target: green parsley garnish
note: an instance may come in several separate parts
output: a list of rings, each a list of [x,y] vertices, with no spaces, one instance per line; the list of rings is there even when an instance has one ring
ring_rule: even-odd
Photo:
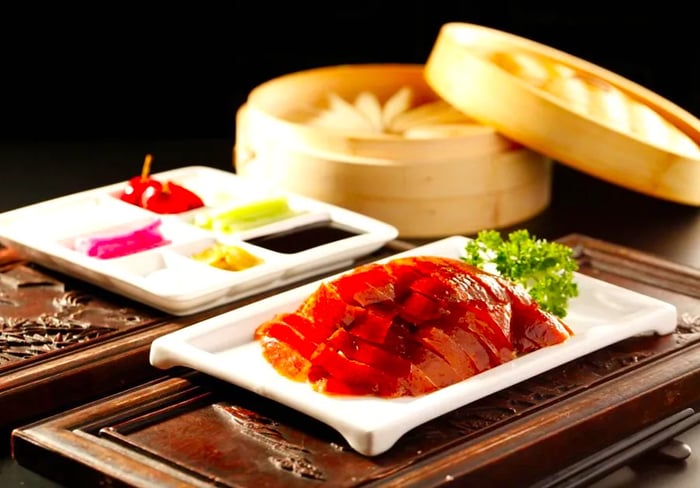
[[[578,268],[578,264],[573,255],[573,250],[566,245],[537,238],[531,235],[528,230],[521,229],[511,232],[505,241],[496,230],[484,230],[467,243],[464,261],[485,270],[502,276],[523,287],[542,309],[560,317],[566,317],[569,299],[578,295],[578,288],[574,280],[574,273]]]

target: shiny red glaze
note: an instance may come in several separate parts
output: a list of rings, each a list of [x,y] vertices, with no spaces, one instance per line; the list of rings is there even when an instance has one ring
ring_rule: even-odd
[[[365,314],[361,317],[355,320],[348,329],[350,334],[367,341],[379,344],[384,344],[397,314],[397,309],[385,309],[381,307],[368,307]]]
[[[309,359],[316,348],[316,344],[310,341],[300,333],[298,329],[285,322],[285,317],[281,316],[266,323],[264,327],[257,333],[261,337],[266,337],[287,344],[304,358]]]
[[[140,206],[148,210],[161,214],[171,214],[180,213],[199,208],[204,206],[204,203],[199,196],[182,186],[169,181],[164,184],[152,184],[143,190],[140,201]]]
[[[351,334],[344,329],[340,328],[328,339],[327,344],[336,350],[341,351],[344,355],[350,359],[373,365],[386,373],[396,377],[403,377],[407,375],[411,368],[411,363],[403,357],[392,354],[376,344],[371,343]]]
[[[403,319],[410,323],[417,324],[442,318],[448,314],[448,310],[442,307],[442,301],[423,295],[419,293],[411,292],[402,302],[399,311],[399,316]]]
[[[160,214],[168,214],[179,213],[198,208],[203,207],[204,203],[200,197],[191,191],[171,181],[161,182],[150,176],[151,164],[153,158],[151,154],[146,154],[140,175],[130,178],[119,196],[121,200],[134,205],[139,206]]]
[[[254,338],[262,342],[267,360],[282,374],[311,383],[314,389],[327,393],[392,397],[421,395],[463,380],[536,349],[562,342],[572,335],[571,330],[558,319],[542,311],[528,295],[509,282],[455,259],[421,256],[396,259],[385,264],[365,265],[334,280],[325,282],[293,312],[274,318],[258,327]],[[289,358],[284,357],[284,351],[289,351]]]
[[[524,353],[533,351],[549,344],[561,342],[573,334],[570,328],[558,318],[540,309],[530,297],[521,290],[516,289],[511,291],[514,314],[512,322],[512,333],[514,344]]]
[[[398,389],[399,378],[391,375],[375,366],[349,358],[325,342],[318,347],[313,357],[311,367],[307,376],[311,382],[322,381],[331,378],[353,390],[384,396],[390,395]]]
[[[392,277],[385,268],[374,264],[370,264],[358,268],[354,273],[345,275],[337,280],[335,287],[344,302],[365,306],[376,303],[387,302],[392,302],[396,299],[396,294]]]
[[[302,333],[310,339],[316,342],[321,342],[330,336],[337,328],[350,326],[355,320],[365,314],[365,310],[360,307],[350,304],[342,300],[335,287],[324,283],[318,289],[311,297],[302,304],[299,314],[309,319],[303,328]]]
[[[141,176],[136,176],[129,179],[119,197],[121,200],[134,205],[140,206],[144,192],[149,188],[155,188],[160,189],[161,183],[149,177],[145,178]]]

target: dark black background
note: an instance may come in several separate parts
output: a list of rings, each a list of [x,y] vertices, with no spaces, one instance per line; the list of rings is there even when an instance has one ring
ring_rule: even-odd
[[[290,72],[325,65],[372,62],[425,62],[441,25],[452,20],[477,23],[505,30],[556,47],[622,74],[673,101],[695,115],[700,115],[700,82],[698,72],[697,16],[691,10],[692,2],[624,2],[604,1],[566,2],[532,1],[385,1],[373,0],[302,2],[252,0],[245,2],[147,4],[128,9],[123,3],[85,3],[78,7],[33,5],[17,11],[5,8],[0,23],[2,54],[0,109],[0,137],[4,140],[163,139],[212,138],[234,139],[234,114],[252,88],[263,81]]]

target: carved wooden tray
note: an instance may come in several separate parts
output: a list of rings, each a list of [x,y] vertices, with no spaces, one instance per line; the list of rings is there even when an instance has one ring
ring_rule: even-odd
[[[583,273],[668,301],[679,307],[679,324],[673,335],[634,337],[574,361],[440,417],[409,432],[389,451],[372,459],[355,453],[334,431],[308,417],[242,389],[189,370],[178,370],[135,388],[13,431],[13,456],[22,465],[62,482],[92,485],[122,483],[138,486],[263,486],[314,487],[433,486],[458,481],[475,486],[525,486],[655,422],[700,401],[700,271],[580,235],[570,235],[561,240],[577,249]]]
[[[208,317],[235,308],[251,301],[296,285],[288,285],[245,299],[186,316],[176,317],[135,302],[25,260],[14,250],[0,245],[0,413],[0,435],[4,441],[0,444],[0,452],[9,450],[9,436],[12,428],[147,381],[163,374],[149,365],[148,353],[151,342],[157,337]],[[356,263],[374,260],[406,249],[410,245],[396,241],[369,255],[358,259]],[[299,282],[318,279],[319,275]]]

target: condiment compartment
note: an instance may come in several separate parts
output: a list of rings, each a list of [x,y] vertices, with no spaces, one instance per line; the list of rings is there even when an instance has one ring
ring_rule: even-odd
[[[121,200],[125,182],[70,195],[0,214],[0,240],[41,264],[83,279],[175,315],[184,315],[232,301],[342,265],[363,254],[370,253],[398,235],[395,228],[378,220],[302,196],[256,184],[230,172],[202,166],[193,166],[153,175],[155,181],[175,183],[201,196],[202,206],[177,213],[160,212]],[[334,232],[337,226],[347,230],[341,234]],[[223,219],[224,225],[215,225],[218,219]],[[232,228],[230,218],[238,219]]]
[[[395,226],[403,238],[421,238],[470,233],[484,228],[503,227],[531,218],[549,205],[551,184],[551,160],[503,136],[493,129],[446,105],[425,81],[422,65],[372,64],[334,66],[293,73],[269,81],[255,88],[236,113],[236,143],[234,149],[234,165],[238,174],[287,190],[371,216]],[[341,127],[326,123],[330,111],[368,105],[385,112],[393,106],[396,113],[391,128],[389,122],[383,130],[369,129],[358,124]],[[412,96],[399,100],[404,90]],[[403,101],[403,111],[394,108]]]

